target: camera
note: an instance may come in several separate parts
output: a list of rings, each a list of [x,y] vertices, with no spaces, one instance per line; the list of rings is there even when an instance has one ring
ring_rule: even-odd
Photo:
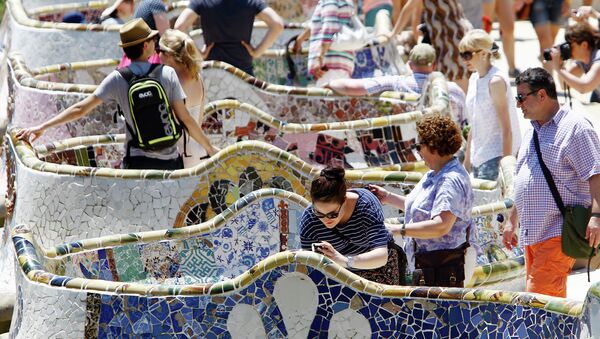
[[[571,50],[570,43],[566,42],[554,47],[559,49],[561,59],[563,60],[567,60],[571,58]],[[543,59],[547,61],[548,61],[552,60],[551,49],[544,49],[543,54]]]

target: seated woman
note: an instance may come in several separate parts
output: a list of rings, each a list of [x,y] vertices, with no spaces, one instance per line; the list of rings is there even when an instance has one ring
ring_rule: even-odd
[[[571,87],[581,93],[587,93],[592,92],[590,102],[600,102],[600,34],[588,22],[582,22],[568,28],[565,33],[565,40],[569,44],[571,52],[571,57],[575,62],[563,67],[565,64],[561,57],[561,53],[557,48],[553,48],[551,52],[552,60],[549,61],[553,69],[557,71],[560,80],[564,82]]]
[[[309,250],[313,246],[321,253],[340,265],[367,279],[381,283],[395,285],[404,284],[405,264],[405,256],[401,249],[395,245],[391,235],[385,227],[383,211],[381,204],[373,194],[365,189],[348,189],[344,177],[346,172],[340,167],[327,167],[322,171],[320,176],[312,182],[310,191],[313,205],[307,208],[302,215],[299,224],[302,249]]]
[[[405,211],[405,223],[401,225],[389,225],[392,234],[410,237],[404,240],[409,270],[417,269],[413,275],[413,285],[430,286],[461,287],[470,280],[475,263],[476,255],[473,248],[466,249],[470,244],[475,245],[476,230],[471,217],[471,211],[474,198],[468,173],[454,155],[460,148],[462,139],[460,129],[449,116],[429,115],[417,122],[417,130],[419,141],[417,148],[426,164],[431,169],[406,197],[389,192],[377,185],[369,185],[369,189],[385,204],[392,205]]]
[[[199,52],[195,46],[194,41],[186,34],[178,30],[168,29],[160,38],[158,51],[162,63],[174,68],[187,98],[186,102],[186,106],[192,117],[201,127],[204,113],[204,88],[202,80],[200,76],[200,64],[202,60]],[[191,142],[188,134],[179,140],[178,148],[184,151],[183,158],[185,168],[190,168],[200,163],[202,158],[208,155],[199,143]]]

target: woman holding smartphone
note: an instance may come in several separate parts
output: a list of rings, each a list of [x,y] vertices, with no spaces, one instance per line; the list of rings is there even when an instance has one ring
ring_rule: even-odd
[[[348,189],[344,177],[346,172],[340,167],[328,167],[323,169],[319,177],[311,183],[311,197],[313,204],[304,211],[300,220],[300,235],[302,248],[306,250],[313,248],[338,264],[369,280],[381,283],[395,285],[404,284],[406,260],[403,250],[394,244],[392,236],[385,226],[383,212],[381,204],[375,195],[366,189]]]

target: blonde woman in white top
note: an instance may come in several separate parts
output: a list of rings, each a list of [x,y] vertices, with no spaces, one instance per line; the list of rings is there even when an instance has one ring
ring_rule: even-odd
[[[466,33],[459,45],[460,56],[469,71],[473,72],[469,80],[468,90],[466,96],[466,108],[471,124],[464,164],[466,169],[471,170],[475,178],[491,180],[496,180],[498,176],[500,158],[509,155],[515,155],[519,148],[521,139],[515,102],[507,75],[492,64],[492,60],[499,58],[498,46],[494,42],[490,35],[479,28]]]
[[[174,68],[181,84],[186,95],[186,106],[194,119],[202,126],[204,111],[204,87],[202,79],[200,75],[200,66],[202,58],[193,41],[188,35],[178,30],[168,29],[161,37],[159,43],[159,55],[162,63]],[[180,150],[184,150],[184,141],[185,143],[185,152],[183,156],[185,168],[193,167],[201,162],[201,158],[205,157],[207,153],[205,149],[197,143],[192,141],[186,133],[185,138],[181,138],[178,145]]]

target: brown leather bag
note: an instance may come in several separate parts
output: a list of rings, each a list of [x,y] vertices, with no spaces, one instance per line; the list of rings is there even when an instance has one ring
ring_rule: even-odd
[[[457,248],[453,249],[446,249],[417,253],[415,252],[415,271],[413,271],[413,286],[419,286],[459,287],[464,287],[465,274],[464,270],[466,249],[470,246],[467,241]]]

